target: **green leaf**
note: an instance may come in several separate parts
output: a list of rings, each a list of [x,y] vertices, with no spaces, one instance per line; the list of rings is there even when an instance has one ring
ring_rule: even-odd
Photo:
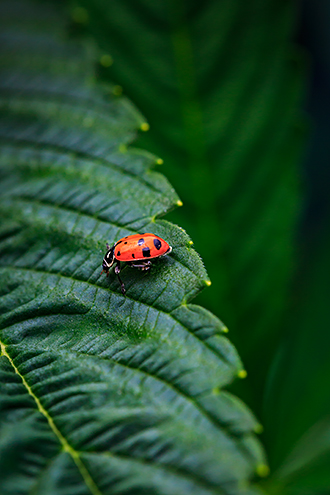
[[[123,0],[106,3],[101,0],[79,0],[79,4],[86,12],[85,28],[114,62],[110,67],[103,67],[102,76],[116,80],[141,108],[150,123],[150,132],[139,139],[139,143],[163,157],[167,175],[178,191],[186,207],[171,216],[191,232],[208,268],[213,286],[198,299],[213,311],[219,312],[231,330],[233,341],[237,344],[251,379],[251,398],[259,407],[263,383],[281,326],[280,322],[286,303],[293,262],[293,234],[299,203],[298,180],[296,166],[302,143],[303,131],[297,111],[301,99],[302,74],[300,57],[289,43],[295,23],[295,2],[268,0],[244,2],[232,0],[137,2]]]
[[[249,483],[255,472],[262,473],[265,461],[263,451],[253,432],[259,426],[244,404],[224,389],[242,370],[242,364],[234,348],[224,335],[226,327],[207,310],[188,303],[208,282],[207,273],[188,236],[182,229],[158,218],[177,205],[178,197],[166,179],[152,169],[158,157],[129,146],[145,121],[132,104],[110,85],[100,86],[93,82],[93,64],[97,56],[90,46],[64,38],[65,17],[45,4],[12,2],[1,5],[2,39],[0,93],[1,194],[0,267],[1,316],[0,399],[0,495],[35,495],[196,494],[252,495],[258,493]],[[123,296],[114,274],[108,278],[100,273],[106,242],[113,243],[123,236],[148,230],[165,238],[173,248],[173,253],[155,263],[151,274],[125,268],[122,273],[128,296]]]

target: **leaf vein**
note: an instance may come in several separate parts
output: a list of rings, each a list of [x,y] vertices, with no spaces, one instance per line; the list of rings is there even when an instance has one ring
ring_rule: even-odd
[[[143,370],[143,364],[151,355],[150,353],[140,365],[139,363],[139,367],[132,366],[129,361],[124,362],[116,360],[115,357],[116,353],[109,357],[72,349],[68,350],[64,349],[58,349],[57,353],[69,355],[73,354],[76,356],[83,356],[113,364],[126,369],[132,370],[161,383],[174,391],[179,396],[196,408],[204,418],[206,418],[210,423],[215,425],[228,435],[229,438],[232,438],[232,434],[226,424],[218,420],[207,412],[194,396],[190,396],[181,388],[176,384],[159,375],[160,370],[169,364],[166,363],[160,367],[153,373],[144,368]],[[190,371],[186,370],[179,375],[182,376]],[[238,446],[236,447],[243,452],[246,451]],[[125,349],[121,349],[119,353]],[[178,376],[174,377],[178,379]]]
[[[197,334],[191,330],[186,326],[170,312],[167,312],[159,308],[155,308],[158,313],[157,318],[158,319],[161,313],[169,317],[176,322],[197,340],[201,342],[210,352],[218,358],[223,359],[222,354],[212,347],[213,346],[203,339]],[[75,282],[87,284],[95,288],[97,287],[101,290],[108,291],[109,295],[112,294],[118,294],[118,292],[112,290],[108,287],[103,287],[99,285],[94,284],[90,282],[59,273],[55,273],[45,272],[48,274],[51,275],[64,278],[74,280]],[[14,267],[15,268],[23,271],[30,272],[34,272],[44,274],[44,270],[35,269],[24,267]],[[149,305],[140,301],[137,301],[130,296],[126,294],[127,295],[122,297],[129,300],[134,303],[138,302],[147,308],[150,307]],[[173,309],[173,311],[177,309],[180,305]]]
[[[156,469],[161,469],[165,471],[170,472],[179,477],[192,480],[194,484],[197,484],[205,489],[207,489],[209,493],[216,495],[228,495],[232,492],[229,490],[224,490],[216,486],[209,484],[202,478],[194,473],[185,470],[177,466],[173,467],[167,464],[162,464],[158,462],[144,458],[133,457],[122,453],[114,452],[101,452],[90,451],[86,452],[79,452],[83,455],[87,455],[109,457],[109,458],[114,457],[121,459],[127,459],[135,463],[150,466]]]
[[[43,145],[47,147],[47,149],[60,154],[64,154],[72,157],[72,152],[74,152],[77,157],[91,161],[94,163],[99,163],[104,164],[108,167],[116,170],[125,175],[134,179],[148,188],[161,195],[166,197],[163,191],[154,186],[154,185],[141,177],[141,174],[136,174],[126,169],[124,169],[120,166],[106,158],[91,154],[86,151],[78,150],[62,145],[51,143],[45,142],[47,143],[41,142],[43,143],[35,142],[35,147]],[[3,136],[0,128],[0,138],[5,139],[7,144],[9,140],[10,141],[31,147],[31,140],[27,140],[19,138],[6,134],[6,132]]]

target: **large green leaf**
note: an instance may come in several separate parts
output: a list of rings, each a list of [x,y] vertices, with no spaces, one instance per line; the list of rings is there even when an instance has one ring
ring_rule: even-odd
[[[227,328],[209,312],[188,302],[208,283],[207,273],[188,236],[182,229],[158,218],[179,203],[177,195],[164,177],[150,169],[158,161],[154,155],[128,147],[145,121],[126,98],[115,96],[112,86],[100,87],[93,83],[94,52],[90,47],[64,38],[65,18],[44,5],[33,6],[26,2],[10,2],[1,6],[2,39],[0,93],[1,187],[1,213],[0,248],[1,252],[0,465],[0,495],[143,494],[252,494],[258,492],[248,484],[254,473],[263,474],[267,471],[262,450],[253,433],[259,426],[243,403],[223,389],[238,375],[244,376],[241,362],[234,348],[223,334]],[[105,245],[129,234],[149,231],[159,234],[173,246],[173,254],[156,262],[150,275],[125,268],[122,273],[128,296],[123,296],[113,274],[108,278],[100,274]]]
[[[114,61],[110,68],[103,67],[103,76],[115,79],[142,109],[151,125],[150,132],[142,137],[139,142],[162,157],[166,166],[166,172],[186,206],[172,217],[190,231],[208,267],[213,286],[200,300],[212,310],[221,314],[230,329],[251,377],[251,394],[260,407],[260,392],[281,325],[281,318],[287,299],[287,291],[293,263],[293,233],[299,201],[296,166],[302,139],[302,129],[297,116],[297,109],[301,95],[301,71],[299,59],[289,44],[295,21],[295,1],[257,0],[246,2],[235,0],[177,1],[117,0],[107,3],[101,0],[77,0],[69,3],[80,6],[73,9],[73,18],[81,22]],[[109,57],[100,59],[105,66],[109,65]],[[84,16],[77,18],[77,12],[84,12]]]

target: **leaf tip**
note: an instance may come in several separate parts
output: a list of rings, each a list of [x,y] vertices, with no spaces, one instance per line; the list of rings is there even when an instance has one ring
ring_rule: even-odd
[[[243,369],[242,368],[239,372],[238,370],[237,376],[242,379],[245,379],[247,376],[247,371]]]
[[[180,200],[179,199],[176,203],[177,206],[179,207],[183,206],[183,202]]]
[[[222,332],[224,333],[228,333],[229,331],[228,327],[224,326],[222,328]]]
[[[210,285],[211,287],[212,282],[209,280],[204,280],[205,285],[209,287]]]
[[[263,432],[264,428],[263,428],[262,424],[258,423],[254,426],[253,431],[257,434],[261,434]]]
[[[159,158],[156,160],[156,164],[158,165],[162,165],[164,163],[163,159]]]
[[[110,67],[113,63],[113,58],[108,54],[104,54],[100,57],[99,62],[103,67]]]
[[[268,466],[268,465],[261,463],[257,465],[256,470],[256,474],[261,477],[267,477],[269,474],[270,470]]]
[[[144,132],[146,132],[150,129],[150,125],[146,122],[143,122],[140,126],[140,130]]]
[[[194,243],[192,240],[189,240],[188,244],[192,246]]]

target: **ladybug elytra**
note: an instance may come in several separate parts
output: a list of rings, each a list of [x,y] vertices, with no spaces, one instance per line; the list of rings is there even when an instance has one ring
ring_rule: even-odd
[[[143,234],[135,234],[122,238],[111,247],[107,244],[107,250],[102,263],[103,270],[108,275],[110,269],[116,261],[115,272],[119,281],[123,295],[125,295],[126,291],[123,283],[119,275],[120,271],[120,261],[125,262],[133,268],[137,268],[146,271],[150,271],[152,264],[152,259],[167,255],[172,251],[172,247],[163,239],[151,233],[147,233]]]

